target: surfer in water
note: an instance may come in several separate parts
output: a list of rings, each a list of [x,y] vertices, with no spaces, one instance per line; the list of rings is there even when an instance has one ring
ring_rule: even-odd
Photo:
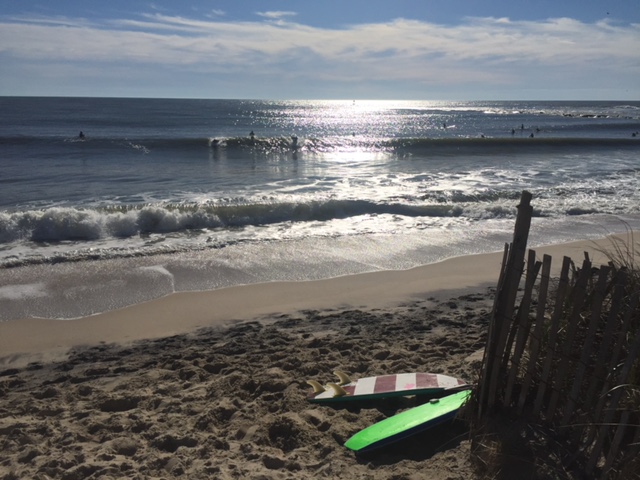
[[[82,132],[84,131],[80,131],[78,137],[80,139],[84,139],[85,137],[84,133]]]
[[[296,135],[292,135],[291,138],[292,142],[291,143],[291,148],[296,149],[297,149],[298,145],[298,138]]]

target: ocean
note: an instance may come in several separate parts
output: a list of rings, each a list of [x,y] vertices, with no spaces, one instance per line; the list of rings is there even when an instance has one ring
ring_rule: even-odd
[[[298,101],[0,97],[0,321],[31,316],[70,319],[119,308],[179,291],[207,290],[257,282],[310,280],[379,270],[405,269],[461,255],[498,251],[511,239],[518,200],[523,189],[533,193],[534,216],[529,246],[595,238],[640,227],[640,102]]]

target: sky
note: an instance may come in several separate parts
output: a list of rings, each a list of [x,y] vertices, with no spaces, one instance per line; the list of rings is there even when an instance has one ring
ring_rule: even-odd
[[[190,0],[0,0],[0,96],[83,96],[191,98],[292,99],[487,100],[640,100],[640,0]]]

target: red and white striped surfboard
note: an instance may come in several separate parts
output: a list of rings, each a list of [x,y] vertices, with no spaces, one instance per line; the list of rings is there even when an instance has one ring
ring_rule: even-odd
[[[425,395],[436,395],[444,391],[451,392],[471,388],[466,382],[446,375],[427,373],[405,373],[368,377],[352,381],[343,372],[333,372],[339,377],[340,381],[335,383],[329,383],[324,386],[313,380],[307,381],[314,389],[308,396],[308,400],[316,403],[374,399],[396,396]]]

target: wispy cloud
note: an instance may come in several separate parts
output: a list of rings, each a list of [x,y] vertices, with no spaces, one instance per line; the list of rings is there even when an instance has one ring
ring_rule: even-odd
[[[292,17],[297,15],[297,12],[287,11],[268,11],[266,12],[256,12],[257,15],[266,18],[275,20],[279,20],[288,17]]]
[[[323,29],[289,21],[284,24],[281,19],[294,17],[295,13],[271,11],[257,14],[266,21],[232,22],[209,18],[197,19],[164,15],[156,13],[110,23],[94,24],[84,19],[25,17],[0,19],[0,55],[17,63],[21,59],[46,63],[58,61],[79,64],[85,62],[110,64],[143,63],[169,69],[193,68],[200,72],[246,72],[249,64],[252,76],[285,74],[317,79],[326,78],[336,81],[396,81],[443,84],[458,83],[496,84],[515,84],[536,78],[535,72],[547,72],[541,77],[550,81],[549,72],[556,72],[556,76],[604,75],[608,70],[611,75],[640,77],[640,64],[637,53],[640,47],[640,25],[617,25],[609,22],[585,23],[570,18],[559,18],[542,21],[512,21],[506,18],[467,18],[457,26],[443,25],[414,20],[400,19],[384,23],[362,24],[339,29]]]

